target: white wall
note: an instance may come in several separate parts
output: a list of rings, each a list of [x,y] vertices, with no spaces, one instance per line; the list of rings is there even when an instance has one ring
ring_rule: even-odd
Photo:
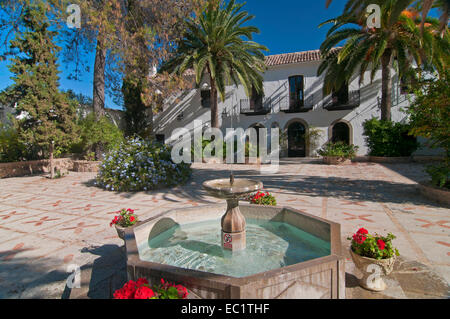
[[[323,99],[322,92],[323,77],[317,77],[317,71],[320,61],[285,65],[269,68],[264,75],[264,90],[265,98],[271,98],[275,105],[270,114],[254,116],[240,115],[239,100],[247,98],[242,85],[237,88],[233,86],[227,87],[226,101],[219,103],[220,118],[225,107],[229,116],[222,118],[222,130],[232,127],[241,127],[245,129],[258,123],[269,129],[276,122],[282,130],[287,129],[287,125],[296,120],[306,122],[309,127],[315,127],[323,133],[319,143],[319,148],[330,139],[329,129],[332,124],[340,120],[348,122],[352,127],[352,143],[360,147],[358,155],[367,155],[367,148],[364,140],[362,122],[373,117],[380,118],[380,111],[378,105],[378,98],[381,98],[381,71],[378,72],[373,83],[370,82],[370,72],[366,73],[364,82],[360,87],[359,78],[353,79],[349,85],[349,91],[361,89],[361,102],[359,107],[353,110],[337,111],[329,111],[322,108]],[[201,120],[205,123],[210,123],[210,110],[201,107],[200,89],[193,89],[167,104],[164,111],[155,117],[155,131],[159,134],[165,134],[167,144],[173,142],[170,138],[174,129],[181,127],[193,130],[193,120]],[[303,75],[305,79],[305,101],[312,101],[314,109],[306,113],[299,113],[287,114],[279,111],[279,103],[288,98],[289,94],[288,78],[294,75]],[[406,116],[401,110],[409,105],[408,99],[399,104],[394,103],[392,110],[392,120],[401,122]],[[183,112],[183,118],[180,122],[176,117]],[[314,155],[315,150],[308,150],[308,155]],[[399,85],[394,81],[396,87]]]

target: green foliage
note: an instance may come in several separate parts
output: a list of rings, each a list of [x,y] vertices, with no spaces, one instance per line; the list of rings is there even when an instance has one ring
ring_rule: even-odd
[[[120,215],[114,217],[110,224],[111,228],[114,225],[118,225],[125,228],[133,226],[138,222],[138,217],[134,212],[134,210],[130,209],[122,209],[118,212],[119,214]]]
[[[11,127],[5,127],[0,122],[0,162],[14,162],[24,160],[26,157],[27,150],[26,146],[19,141],[19,137],[15,129]]]
[[[271,194],[268,192],[264,192],[258,191],[258,192],[250,196],[249,199],[250,204],[256,205],[269,206],[276,206],[277,204],[276,198]]]
[[[171,157],[171,148],[166,145],[160,144],[154,141],[144,140],[140,138],[129,138],[111,150],[103,162],[96,179],[96,185],[111,191],[144,191],[151,190],[166,186],[171,187],[185,183],[191,176],[192,172],[189,164],[182,163],[178,164],[173,163]]]
[[[330,94],[333,90],[338,91],[345,83],[349,83],[355,74],[360,76],[360,83],[364,83],[364,74],[369,71],[372,82],[381,66],[382,72],[382,85],[386,88],[392,83],[391,68],[395,68],[400,77],[405,81],[414,81],[417,73],[414,69],[414,64],[419,65],[421,69],[430,69],[442,72],[446,69],[449,61],[449,32],[444,32],[443,37],[439,37],[439,19],[429,19],[430,26],[424,30],[423,35],[418,23],[402,12],[410,5],[412,1],[384,1],[372,2],[368,0],[359,1],[349,0],[343,14],[336,18],[328,20],[320,25],[332,24],[321,47],[321,52],[324,58],[318,70],[319,75],[325,73],[323,90],[325,95]],[[381,10],[381,28],[368,28],[366,23],[367,19],[366,11],[367,5],[377,3]],[[392,104],[389,90],[384,89],[382,93],[381,102],[381,118],[385,120],[391,120],[390,112]],[[335,48],[339,46],[343,46],[339,51]]]
[[[373,156],[388,157],[405,157],[410,156],[418,149],[419,145],[416,138],[408,134],[412,126],[408,124],[396,123],[389,121],[384,121],[373,118],[363,123],[364,131],[363,135],[366,137],[366,143],[369,149],[369,155]]]
[[[351,241],[351,247],[354,253],[363,257],[371,258],[379,260],[391,258],[395,256],[399,256],[399,253],[397,249],[393,247],[392,241],[397,237],[390,233],[386,236],[381,236],[377,234],[373,235],[369,234],[364,228],[362,228],[350,238],[347,239]]]
[[[449,188],[450,182],[450,85],[450,71],[448,71],[438,79],[424,80],[419,83],[415,93],[416,98],[408,110],[411,121],[411,133],[415,136],[421,136],[428,139],[427,146],[434,148],[442,148],[445,152],[445,161],[441,164],[429,166],[426,171],[430,175],[433,185],[440,187],[445,187]]]
[[[354,145],[349,145],[343,142],[339,142],[335,143],[329,142],[323,147],[318,152],[319,155],[326,157],[332,157],[332,156],[350,159],[355,157],[359,147]]]
[[[431,165],[427,167],[426,171],[429,175],[431,177],[431,181],[432,185],[442,188],[445,188],[450,189],[450,166],[447,161],[447,163],[444,163],[436,165]]]
[[[313,150],[317,149],[319,145],[320,139],[322,135],[323,134],[321,130],[315,127],[311,126],[307,131],[305,138],[308,144],[309,148],[309,149]]]
[[[125,107],[124,117],[126,124],[126,132],[127,136],[138,135],[143,137],[150,124],[151,119],[148,115],[149,108],[144,104],[141,97],[143,90],[141,80],[138,84],[126,79],[123,83],[122,91],[124,99],[124,109]]]
[[[65,173],[58,169],[58,170],[55,171],[55,176],[52,178],[57,179],[59,179],[64,177],[68,175],[69,173],[67,172]]]
[[[443,148],[450,151],[450,71],[447,71],[445,75],[438,79],[432,80],[423,80],[418,86],[414,93],[416,98],[408,110],[411,121],[411,133],[417,136],[422,136],[430,140],[427,146],[438,148]]]
[[[257,157],[261,156],[260,155],[260,151],[258,147],[248,142],[246,142],[244,146],[245,150],[245,157],[248,158],[251,154],[256,153]],[[203,138],[202,139],[202,154],[198,155],[203,155],[202,158],[206,158],[204,157],[206,147],[210,145],[213,141]],[[227,155],[227,144],[224,140],[221,144],[222,146],[222,153],[223,159],[226,159]],[[191,148],[192,159],[195,159],[194,154],[195,156],[195,149],[193,145]],[[236,140],[234,143],[234,149],[233,147],[234,152],[238,152],[237,151],[238,144]],[[211,154],[214,158],[216,156],[215,151],[214,149]]]
[[[50,29],[50,22],[46,14],[48,5],[44,2],[39,1],[27,3],[24,7],[24,13],[21,17],[21,27],[10,44],[11,49],[15,54],[11,60],[10,71],[14,74],[13,78],[14,82],[9,93],[17,98],[17,112],[23,116],[19,119],[12,119],[17,132],[20,142],[38,149],[41,157],[48,155],[50,146],[53,140],[56,150],[62,152],[72,141],[76,133],[75,118],[75,105],[68,100],[67,96],[59,91],[59,74],[57,62],[57,55],[60,49],[53,41],[56,32]]]
[[[262,51],[269,51],[266,47],[251,40],[254,33],[260,33],[257,28],[247,23],[255,17],[242,10],[244,4],[231,0],[227,1],[208,1],[208,5],[199,16],[190,18],[186,21],[185,34],[179,43],[174,57],[163,66],[162,71],[167,71],[181,75],[188,69],[194,69],[196,84],[200,85],[205,73],[209,75],[211,90],[212,105],[211,110],[211,127],[219,127],[217,107],[217,93],[219,93],[221,100],[225,101],[226,86],[233,83],[237,85],[241,84],[244,88],[247,95],[250,96],[253,88],[258,92],[262,92],[262,85],[263,79],[261,74],[266,70],[265,57]]]
[[[79,123],[80,127],[80,142],[74,145],[72,149],[80,153],[84,153],[87,160],[95,160],[95,147],[100,144],[102,148],[106,153],[124,141],[123,132],[105,116],[103,116],[97,120],[94,113],[90,113],[83,119],[81,119]]]

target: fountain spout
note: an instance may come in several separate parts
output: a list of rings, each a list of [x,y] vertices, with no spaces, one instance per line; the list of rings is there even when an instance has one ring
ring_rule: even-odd
[[[217,198],[227,199],[227,210],[221,221],[222,225],[222,246],[224,250],[239,251],[246,249],[246,223],[245,218],[241,213],[239,207],[239,199],[243,196],[259,190],[263,188],[263,184],[259,181],[240,179],[235,179],[233,174],[231,174],[230,179],[216,180],[206,182],[202,185],[208,192],[211,195]]]

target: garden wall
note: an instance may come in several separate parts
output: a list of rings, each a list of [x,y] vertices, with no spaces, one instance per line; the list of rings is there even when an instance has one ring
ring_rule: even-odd
[[[49,160],[37,160],[35,161],[28,161],[8,163],[0,163],[0,178],[17,177],[36,174],[49,173]],[[73,160],[69,158],[60,158],[58,159],[54,159],[55,167],[55,171],[59,170],[64,173],[69,171],[82,172],[97,172],[100,164],[100,162],[95,162],[81,161]]]

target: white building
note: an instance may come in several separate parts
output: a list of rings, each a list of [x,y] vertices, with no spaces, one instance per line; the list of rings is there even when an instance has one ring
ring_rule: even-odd
[[[304,157],[315,156],[318,149],[329,140],[344,140],[360,147],[357,155],[366,155],[368,150],[365,144],[362,125],[364,121],[373,117],[380,118],[381,84],[381,69],[372,83],[370,79],[370,71],[366,74],[364,83],[359,84],[359,77],[355,77],[344,90],[329,96],[322,95],[323,77],[317,76],[317,70],[321,62],[319,50],[310,51],[267,56],[266,61],[268,69],[264,75],[264,95],[247,97],[242,86],[228,86],[226,93],[226,100],[219,103],[223,132],[230,127],[246,129],[250,127],[280,128],[282,136],[281,153],[282,157]],[[187,91],[176,99],[167,102],[162,112],[155,117],[154,121],[157,138],[173,144],[172,133],[176,128],[184,127],[192,131],[194,130],[194,120],[201,120],[208,127],[210,120],[209,82],[204,80],[200,88]],[[401,110],[409,106],[408,96],[402,92],[394,71],[392,104],[392,121],[404,121],[407,115]],[[311,136],[313,132],[319,132],[320,136],[314,140]]]

